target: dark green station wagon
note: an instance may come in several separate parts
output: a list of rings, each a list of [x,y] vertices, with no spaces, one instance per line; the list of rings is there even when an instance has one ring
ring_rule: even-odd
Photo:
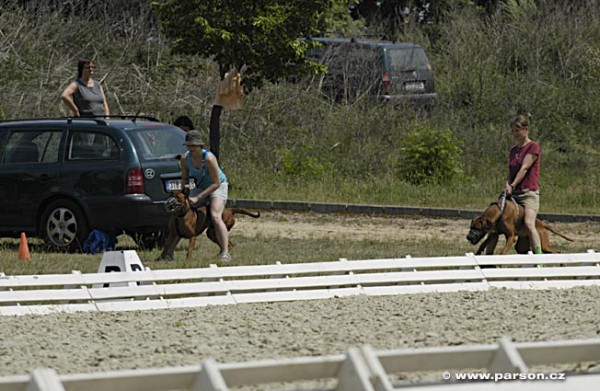
[[[170,190],[181,188],[181,174],[177,156],[184,152],[185,132],[177,127],[146,118],[136,117],[110,117],[106,118],[72,118],[13,120],[0,122],[0,223],[0,236],[17,237],[21,231],[42,238],[52,247],[59,250],[78,251],[92,229],[131,235],[143,247],[152,248],[163,240],[168,218],[164,205]]]
[[[320,43],[319,48],[309,50],[307,54],[309,58],[326,66],[327,73],[319,77],[317,90],[339,102],[352,102],[364,96],[377,96],[380,100],[399,104],[408,103],[420,106],[431,106],[437,102],[439,97],[436,91],[432,66],[424,50],[420,45],[412,43],[397,43],[385,41],[375,41],[356,39],[315,37],[310,40]]]

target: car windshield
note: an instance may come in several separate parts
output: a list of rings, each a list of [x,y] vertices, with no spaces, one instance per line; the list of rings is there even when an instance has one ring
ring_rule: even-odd
[[[185,140],[185,131],[177,127],[168,125],[157,127],[147,127],[132,129],[130,131],[131,138],[137,150],[140,157],[143,161],[173,159],[176,155],[181,155],[187,150],[183,144]]]
[[[417,46],[409,48],[397,49],[388,49],[387,54],[391,69],[395,71],[408,71],[428,67],[428,60],[423,49]]]

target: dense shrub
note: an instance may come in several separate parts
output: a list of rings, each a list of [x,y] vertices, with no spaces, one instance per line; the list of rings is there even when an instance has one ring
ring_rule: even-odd
[[[458,144],[458,138],[448,129],[432,129],[417,123],[404,139],[404,146],[400,149],[401,157],[399,171],[403,179],[413,184],[418,185],[428,182],[443,183],[450,183],[463,176],[460,160],[462,150]]]

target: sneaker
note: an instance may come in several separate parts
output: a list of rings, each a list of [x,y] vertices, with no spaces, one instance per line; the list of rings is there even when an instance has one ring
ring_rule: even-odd
[[[229,253],[225,252],[224,252],[219,255],[220,260],[226,262],[231,261],[231,255]]]

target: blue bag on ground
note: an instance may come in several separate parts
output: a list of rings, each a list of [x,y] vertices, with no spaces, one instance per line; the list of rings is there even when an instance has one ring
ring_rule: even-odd
[[[100,253],[106,251],[114,251],[117,241],[116,237],[114,233],[108,233],[95,229],[90,232],[88,237],[83,244],[83,252],[87,254],[95,254]]]

